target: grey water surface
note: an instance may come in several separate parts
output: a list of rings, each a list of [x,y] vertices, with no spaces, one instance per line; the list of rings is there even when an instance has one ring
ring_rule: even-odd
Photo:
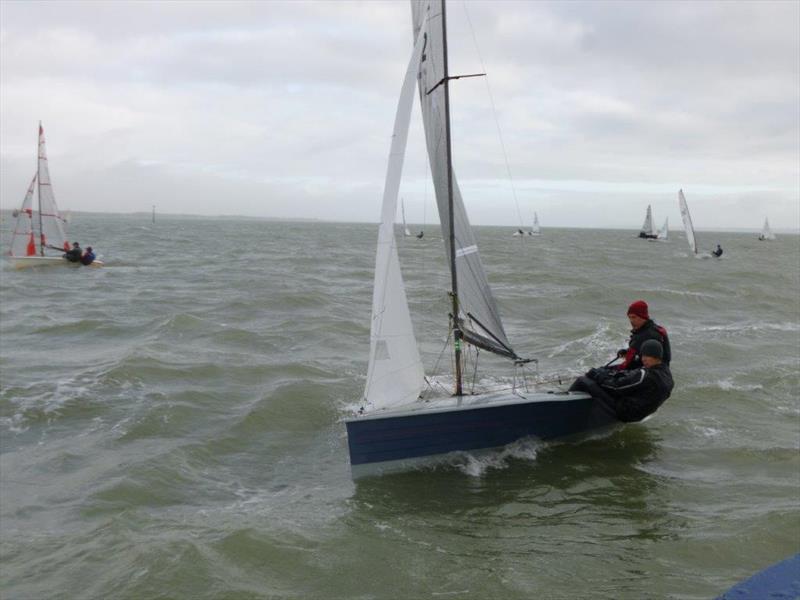
[[[668,243],[639,241],[632,231],[545,229],[539,238],[511,238],[512,228],[476,227],[481,253],[511,340],[519,354],[539,358],[539,380],[564,380],[609,360],[627,338],[626,306],[641,297],[671,334],[676,390],[654,419],[580,441],[544,443],[527,440],[485,455],[455,454],[433,468],[352,482],[342,419],[358,407],[366,376],[376,225],[159,216],[75,215],[70,237],[94,246],[108,264],[102,269],[49,268],[15,271],[4,260],[0,272],[0,592],[3,599],[515,598],[711,599],[741,579],[800,550],[800,237],[782,234],[775,242],[758,242],[755,234],[698,232],[701,247],[724,246],[723,259],[695,259],[678,233]],[[448,283],[439,231],[428,225],[425,238],[398,239],[412,314],[427,368],[446,374],[449,358],[439,356],[447,337]],[[506,382],[513,371],[503,362],[480,358],[478,380]],[[4,218],[0,243],[7,248],[11,221]]]

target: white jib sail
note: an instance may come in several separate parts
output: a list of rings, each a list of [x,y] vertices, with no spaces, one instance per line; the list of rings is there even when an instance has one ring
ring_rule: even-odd
[[[668,217],[667,217],[662,227],[658,232],[657,235],[657,239],[667,240],[668,238]]]
[[[652,218],[651,205],[648,205],[644,222],[642,226],[641,233],[649,236],[653,234],[653,225]]]
[[[762,239],[769,240],[775,240],[776,238],[775,234],[772,232],[768,222],[768,218],[765,218],[764,224],[762,232]]]
[[[697,254],[697,247],[694,229],[686,200],[682,190],[679,190],[679,206],[681,215],[684,225],[687,241],[693,253]]]
[[[36,246],[34,236],[32,199],[34,192],[34,187],[38,176],[35,173],[24,198],[22,206],[18,213],[14,229],[12,233],[12,238],[9,253],[13,257],[32,256],[36,254]]]
[[[376,256],[373,297],[370,355],[365,395],[369,410],[391,407],[416,400],[424,386],[424,371],[415,339],[400,267],[394,230],[394,222],[413,101],[416,75],[424,44],[424,32],[420,32],[404,80],[397,109],[386,176]]]
[[[50,178],[43,129],[40,122],[39,129],[38,156],[38,174],[39,208],[41,212],[41,222],[40,243],[42,247],[64,251],[69,250],[69,246],[63,225],[64,221],[57,208]]]
[[[446,256],[450,258],[450,223],[448,189],[448,162],[446,138],[447,117],[445,113],[445,87],[442,83],[445,71],[441,0],[412,0],[413,34],[418,37],[422,29],[427,29],[427,36],[423,35],[425,45],[418,74],[419,94],[427,147],[442,230]],[[487,344],[483,347],[496,352],[513,352],[504,329],[499,312],[481,261],[475,237],[469,222],[455,174],[452,173],[453,214],[455,245],[455,265],[461,326],[464,337],[469,342],[470,332],[481,336]]]

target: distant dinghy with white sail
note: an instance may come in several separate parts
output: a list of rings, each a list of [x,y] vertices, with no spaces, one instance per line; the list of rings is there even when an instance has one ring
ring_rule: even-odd
[[[467,356],[476,361],[478,349],[506,359],[515,373],[529,361],[518,356],[507,336],[489,284],[452,166],[450,123],[450,97],[446,45],[446,5],[444,0],[416,0],[412,2],[414,48],[403,83],[394,124],[379,227],[374,281],[369,362],[361,410],[345,420],[353,478],[406,469],[448,453],[497,448],[526,437],[546,439],[571,435],[618,423],[584,392],[532,393],[524,385],[506,385],[504,390],[472,393],[465,379]],[[394,222],[415,87],[418,82],[426,142],[450,275],[450,305],[448,347],[453,353],[453,391],[427,378],[417,345],[400,267]]]
[[[687,202],[682,189],[680,189],[678,196],[680,213],[683,221],[686,236],[692,255],[696,258],[701,258],[705,259],[714,256],[719,257],[722,253],[718,246],[720,253],[719,255],[708,252],[702,253],[698,252],[697,240]]]
[[[81,262],[70,262],[62,256],[71,249],[65,230],[67,219],[60,214],[55,199],[49,173],[43,127],[40,122],[39,127],[37,170],[32,179],[20,209],[15,211],[16,221],[12,234],[9,252],[9,259],[15,268],[22,268],[40,266],[67,266],[78,267],[83,266]],[[87,266],[96,267],[103,267],[103,262],[96,259]],[[34,194],[37,199],[34,207]]]
[[[538,217],[538,213],[534,212],[533,225],[529,235],[533,236],[537,236],[541,235],[541,230]]]
[[[776,240],[776,236],[772,231],[768,222],[768,218],[765,218],[764,224],[761,232],[758,237],[759,240],[764,241],[771,241]]]
[[[651,205],[648,205],[644,222],[640,231],[637,237],[644,239],[657,239],[657,235],[654,229],[653,224]]]

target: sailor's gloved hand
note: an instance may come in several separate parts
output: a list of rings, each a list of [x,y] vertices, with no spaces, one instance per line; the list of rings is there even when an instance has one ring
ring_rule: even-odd
[[[618,358],[622,358],[626,356],[628,350],[623,348],[618,350],[617,355]]]

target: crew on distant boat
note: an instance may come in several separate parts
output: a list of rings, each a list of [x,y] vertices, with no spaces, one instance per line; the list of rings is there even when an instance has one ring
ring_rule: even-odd
[[[655,323],[649,316],[649,308],[645,300],[638,300],[628,305],[627,316],[632,327],[628,348],[619,350],[616,357],[624,359],[622,363],[615,368],[619,370],[635,369],[642,366],[640,351],[644,343],[648,340],[654,340],[659,342],[663,350],[661,358],[667,366],[671,361],[671,348],[667,332],[665,328]]]
[[[719,257],[723,254],[723,250],[719,244],[717,244],[717,247],[712,253],[715,257]]]
[[[619,420],[623,422],[638,422],[655,412],[671,394],[674,384],[668,364],[663,360],[664,349],[659,341],[649,338],[642,344],[641,351],[642,368],[621,371],[605,367],[591,370],[577,379],[570,387],[570,391],[584,391],[588,393]]]
[[[64,254],[63,257],[70,262],[80,262],[83,252],[78,242],[74,242],[73,247]]]
[[[88,246],[83,254],[80,259],[80,261],[84,266],[88,266],[96,259],[96,255],[95,255],[91,246]]]

